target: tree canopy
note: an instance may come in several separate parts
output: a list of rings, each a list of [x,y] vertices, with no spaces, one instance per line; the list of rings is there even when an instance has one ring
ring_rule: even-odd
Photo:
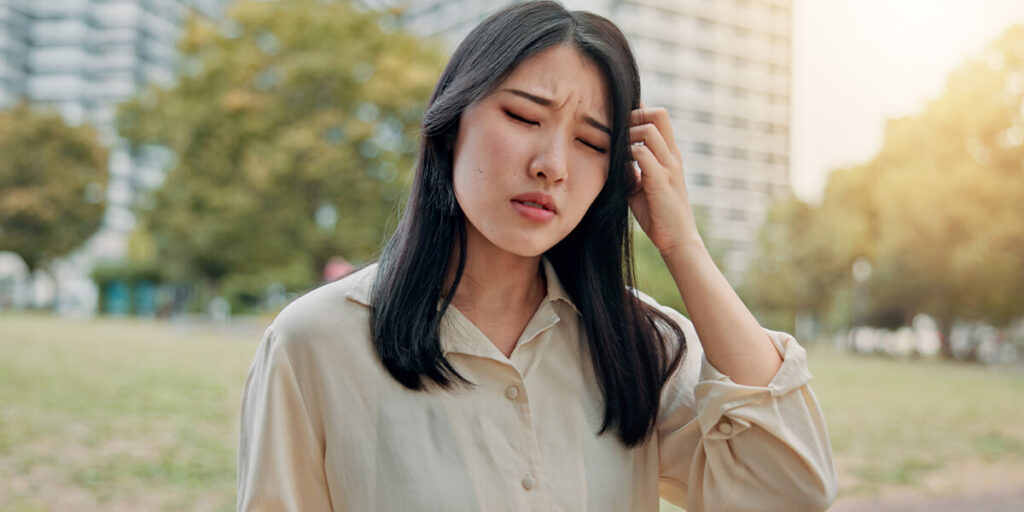
[[[149,88],[120,109],[117,122],[121,135],[137,146],[164,146],[175,154],[164,183],[139,205],[141,226],[161,267],[173,279],[200,279],[220,287],[227,280],[265,286],[270,280],[287,281],[303,286],[316,281],[323,264],[336,254],[357,262],[370,257],[379,247],[415,159],[419,118],[444,60],[439,46],[425,42],[395,28],[394,16],[339,2],[296,0],[288,2],[240,1],[233,6],[225,23],[215,26],[198,18],[191,20],[180,43],[182,72],[173,88]]]
[[[107,150],[100,142],[96,130],[89,125],[69,126],[57,112],[35,109],[25,102],[0,113],[0,231],[0,251],[10,251],[19,255],[31,269],[41,268],[54,259],[65,255],[86,241],[100,226],[104,210],[106,184],[108,179]]]
[[[761,244],[762,260],[748,276],[746,291],[763,308],[813,311],[820,314],[852,285],[851,266],[859,257],[871,263],[872,272],[863,284],[867,298],[867,321],[876,325],[905,324],[917,313],[929,313],[947,330],[955,320],[985,321],[1001,327],[1024,314],[1024,75],[1024,26],[1010,29],[977,58],[971,59],[949,77],[945,90],[918,114],[889,121],[882,149],[866,164],[832,172],[821,204],[814,207],[794,201],[777,207],[775,219],[764,227]],[[767,290],[776,283],[783,283],[784,297],[770,297]]]

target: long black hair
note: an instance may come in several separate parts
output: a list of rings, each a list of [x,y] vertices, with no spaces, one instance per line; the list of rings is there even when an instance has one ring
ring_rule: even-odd
[[[422,122],[420,150],[408,202],[396,230],[381,255],[374,285],[371,329],[377,355],[393,377],[410,390],[425,390],[429,381],[447,389],[454,383],[471,384],[454,369],[441,350],[439,324],[463,275],[466,251],[466,218],[456,200],[453,187],[453,145],[463,111],[492,92],[522,61],[554,45],[570,44],[600,69],[609,91],[612,115],[610,167],[605,185],[577,227],[546,254],[578,310],[585,327],[589,354],[604,399],[605,415],[599,435],[612,428],[626,446],[634,447],[648,438],[655,428],[662,386],[681,361],[686,345],[681,328],[659,311],[640,300],[635,293],[628,199],[637,182],[628,155],[628,128],[630,111],[639,106],[640,88],[637,66],[625,37],[611,21],[592,13],[568,10],[553,1],[516,3],[494,14],[477,26],[456,49],[434,89]],[[454,281],[445,285],[454,262]]]

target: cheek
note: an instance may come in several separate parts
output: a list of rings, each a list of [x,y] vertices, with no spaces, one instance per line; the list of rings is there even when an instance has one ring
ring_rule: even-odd
[[[465,214],[472,216],[483,209],[494,200],[490,195],[500,188],[495,186],[497,182],[494,170],[495,159],[486,146],[482,146],[484,141],[473,141],[474,137],[468,137],[465,145],[455,159],[453,170],[453,186],[456,199]]]
[[[577,207],[584,212],[588,209],[600,193],[604,186],[607,179],[607,172],[594,172],[594,169],[589,169],[588,176],[584,179],[579,180],[575,185],[574,190],[571,191],[576,203]]]
[[[524,165],[521,161],[528,150],[523,139],[499,123],[489,125],[475,126],[467,133],[455,157],[453,172],[453,180],[456,196],[465,211],[468,205],[464,202],[484,202],[487,196],[502,192],[501,184],[513,178],[514,170]]]

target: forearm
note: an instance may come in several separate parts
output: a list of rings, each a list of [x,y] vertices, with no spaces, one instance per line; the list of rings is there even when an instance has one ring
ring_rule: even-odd
[[[708,360],[714,367],[738,384],[757,386],[766,386],[778,371],[783,361],[767,335],[718,269],[700,238],[695,234],[689,243],[683,244],[673,251],[662,255],[677,286]]]

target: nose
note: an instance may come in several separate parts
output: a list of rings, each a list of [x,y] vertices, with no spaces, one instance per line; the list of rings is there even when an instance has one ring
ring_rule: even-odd
[[[541,148],[537,152],[531,161],[529,170],[531,175],[554,184],[564,181],[567,175],[567,167],[568,145],[563,136],[561,134],[547,137]]]

